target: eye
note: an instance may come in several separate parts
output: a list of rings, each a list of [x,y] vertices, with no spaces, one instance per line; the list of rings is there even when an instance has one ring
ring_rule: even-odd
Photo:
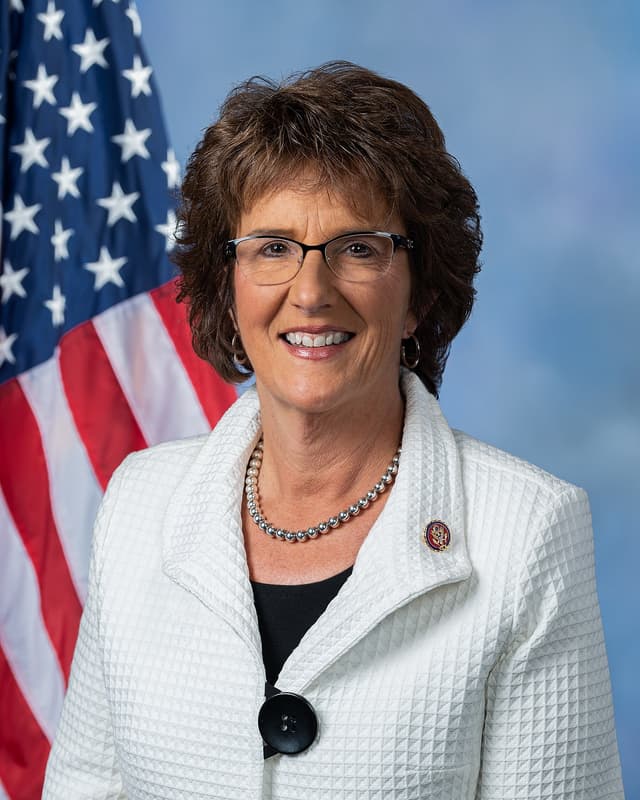
[[[260,257],[269,258],[280,258],[290,256],[294,253],[294,249],[291,243],[284,240],[268,240],[270,241],[263,242],[259,252]]]
[[[367,242],[360,240],[351,240],[346,242],[342,252],[349,257],[360,258],[369,258],[375,255],[375,251],[373,249]]]
[[[356,234],[335,240],[334,246],[335,250],[330,255],[346,261],[359,262],[376,262],[387,257],[387,252],[389,244],[388,240],[374,234]]]

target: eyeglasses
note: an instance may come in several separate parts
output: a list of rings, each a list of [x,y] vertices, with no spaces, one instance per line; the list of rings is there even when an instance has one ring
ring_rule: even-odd
[[[238,267],[247,278],[257,285],[275,285],[289,282],[297,275],[308,252],[315,250],[322,252],[326,263],[335,276],[343,280],[358,283],[374,281],[384,275],[390,268],[396,249],[400,246],[410,251],[415,246],[413,241],[399,234],[374,231],[367,231],[338,236],[322,244],[310,245],[287,238],[270,235],[253,235],[230,240],[226,243],[225,254],[228,258],[235,258]]]

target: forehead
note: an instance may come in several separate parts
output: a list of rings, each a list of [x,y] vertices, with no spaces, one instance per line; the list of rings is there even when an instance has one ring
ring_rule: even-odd
[[[240,215],[237,236],[260,232],[275,232],[293,237],[306,235],[307,230],[321,231],[328,236],[336,235],[347,230],[362,229],[387,230],[390,225],[397,230],[400,223],[379,192],[370,187],[362,186],[359,192],[353,191],[352,187],[341,186],[327,186],[309,179],[299,179],[268,190],[243,209]]]

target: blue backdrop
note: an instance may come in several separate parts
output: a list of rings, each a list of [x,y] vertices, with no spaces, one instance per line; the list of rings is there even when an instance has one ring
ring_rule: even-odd
[[[350,59],[408,84],[428,102],[445,133],[450,151],[457,157],[479,193],[485,234],[483,270],[478,279],[478,301],[471,320],[454,345],[443,384],[442,403],[450,423],[585,487],[591,496],[596,536],[597,575],[611,668],[627,798],[640,798],[640,745],[638,689],[640,638],[637,567],[640,562],[639,514],[640,462],[640,372],[637,350],[640,339],[640,4],[634,0],[515,3],[459,1],[437,3],[420,0],[331,0],[309,4],[293,0],[227,2],[208,0],[138,0],[145,42],[163,100],[170,137],[183,164],[230,87],[254,73],[277,77],[332,59]]]

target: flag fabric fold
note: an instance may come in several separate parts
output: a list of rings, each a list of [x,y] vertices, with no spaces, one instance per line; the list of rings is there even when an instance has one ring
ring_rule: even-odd
[[[86,589],[92,521],[111,473],[129,451],[210,429],[237,393],[192,353],[184,306],[175,304],[174,273],[169,258],[176,223],[172,195],[179,182],[179,165],[167,139],[152,69],[141,45],[139,16],[133,2],[106,0],[0,0],[0,178],[1,194],[0,269],[0,798],[39,798],[45,765],[63,700]]]

